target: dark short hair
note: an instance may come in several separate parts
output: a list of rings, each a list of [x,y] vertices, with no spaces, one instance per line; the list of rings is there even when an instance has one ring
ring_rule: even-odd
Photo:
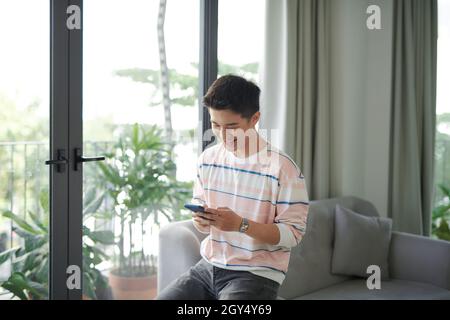
[[[217,110],[230,110],[241,115],[241,117],[249,119],[258,111],[260,106],[259,104],[260,90],[258,86],[252,82],[247,80],[242,77],[230,74],[221,77],[214,81],[203,98],[203,106]]]

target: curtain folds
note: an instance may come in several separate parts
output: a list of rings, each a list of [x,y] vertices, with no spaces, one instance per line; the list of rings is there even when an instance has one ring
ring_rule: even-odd
[[[388,207],[390,216],[393,220],[393,228],[401,231],[424,235],[431,235],[431,217],[433,192],[434,156],[435,132],[436,100],[437,29],[437,0],[395,0],[394,5],[393,56],[391,112],[390,175]]]
[[[270,140],[290,155],[299,165],[306,179],[310,200],[320,199],[342,195],[332,194],[332,190],[349,190],[349,180],[343,187],[342,173],[351,174],[361,180],[366,176],[365,170],[378,170],[372,166],[367,165],[370,155],[370,145],[364,150],[354,150],[346,143],[346,151],[339,150],[340,146],[333,146],[334,128],[345,127],[347,131],[354,129],[348,126],[349,121],[372,121],[359,117],[366,112],[334,116],[332,89],[340,87],[334,82],[350,78],[345,75],[359,73],[352,65],[336,69],[343,73],[330,76],[331,65],[336,59],[331,59],[333,53],[330,17],[338,8],[341,15],[349,19],[345,26],[357,27],[364,25],[365,14],[360,0],[266,0],[266,41],[261,76],[262,94],[261,99],[262,113],[260,129],[276,129],[276,138]],[[382,35],[391,41],[392,47],[380,52],[385,55],[383,60],[392,62],[391,72],[384,77],[391,80],[391,85],[386,85],[384,106],[390,111],[390,122],[382,125],[391,131],[385,133],[386,155],[376,154],[390,162],[381,174],[387,181],[378,187],[388,190],[382,198],[378,197],[378,205],[387,209],[387,215],[393,219],[394,230],[426,235],[430,235],[433,186],[436,91],[437,33],[437,0],[383,0],[385,12],[381,13],[383,17],[392,17],[392,22]],[[346,153],[350,150],[356,161],[365,161],[363,165],[355,168],[348,168],[344,171],[332,162],[338,151]],[[349,34],[342,34],[342,40],[334,41],[342,47],[342,42],[361,47],[351,54],[363,61],[368,49],[368,42],[356,40],[352,42],[344,41]],[[364,92],[356,92],[362,109],[354,109],[355,105],[346,110],[364,110]],[[373,40],[376,32],[358,28],[358,36],[367,32]],[[357,12],[361,11],[362,16],[347,15],[348,9]],[[361,192],[370,201],[370,189]],[[362,81],[372,75],[361,73]],[[383,63],[367,59],[367,63]],[[351,135],[360,135],[362,132],[351,132]],[[333,29],[334,36],[340,32]],[[353,99],[341,100],[345,103]],[[347,123],[338,123],[344,119]]]
[[[288,0],[272,1],[268,0],[266,4],[267,12],[265,57],[262,69],[262,105],[263,110],[260,127],[266,129],[276,129],[278,146],[291,155],[300,166],[306,179],[310,200],[330,197],[330,115],[329,92],[329,0]]]

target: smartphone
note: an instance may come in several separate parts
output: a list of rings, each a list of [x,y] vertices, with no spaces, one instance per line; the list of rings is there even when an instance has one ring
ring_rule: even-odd
[[[204,207],[199,205],[193,204],[185,204],[184,207],[194,212],[205,212],[205,211]]]

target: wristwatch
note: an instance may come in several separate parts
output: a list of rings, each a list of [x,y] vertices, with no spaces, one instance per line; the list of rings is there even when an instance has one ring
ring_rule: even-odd
[[[249,228],[249,224],[248,219],[244,218],[242,218],[242,220],[239,230],[239,232],[243,233],[247,232],[248,228]]]

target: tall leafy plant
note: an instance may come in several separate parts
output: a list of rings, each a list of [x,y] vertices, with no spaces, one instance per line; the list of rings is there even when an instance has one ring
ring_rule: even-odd
[[[106,182],[108,194],[114,203],[114,212],[120,228],[116,241],[119,255],[115,267],[112,272],[121,276],[146,276],[156,273],[156,261],[155,257],[145,252],[146,225],[148,221],[158,226],[162,215],[169,221],[180,219],[180,210],[183,204],[190,196],[192,184],[176,181],[176,165],[172,158],[173,154],[170,143],[165,142],[161,130],[156,126],[145,126],[136,124],[131,126],[124,126],[118,140],[111,153],[107,154],[106,162],[99,164],[102,174],[102,179]]]
[[[43,213],[41,217],[32,212],[28,212],[29,220],[10,211],[3,212],[2,216],[14,222],[13,232],[22,239],[22,244],[7,250],[0,252],[0,265],[10,262],[12,271],[10,277],[0,285],[2,287],[20,299],[48,299],[49,247],[49,219],[48,192],[42,191],[40,197],[40,203]],[[97,299],[97,293],[106,291],[108,285],[106,279],[97,267],[101,262],[109,258],[102,250],[98,249],[98,244],[113,244],[113,235],[111,231],[96,231],[84,226],[83,249],[83,294],[89,299]],[[100,218],[98,211],[105,195],[98,195],[95,188],[90,188],[86,194],[84,201],[84,220],[93,217]]]
[[[440,239],[450,241],[450,227],[449,229],[450,221],[450,188],[445,186],[444,184],[439,184],[439,187],[443,195],[443,198],[433,210],[432,215],[432,234],[436,237]]]

